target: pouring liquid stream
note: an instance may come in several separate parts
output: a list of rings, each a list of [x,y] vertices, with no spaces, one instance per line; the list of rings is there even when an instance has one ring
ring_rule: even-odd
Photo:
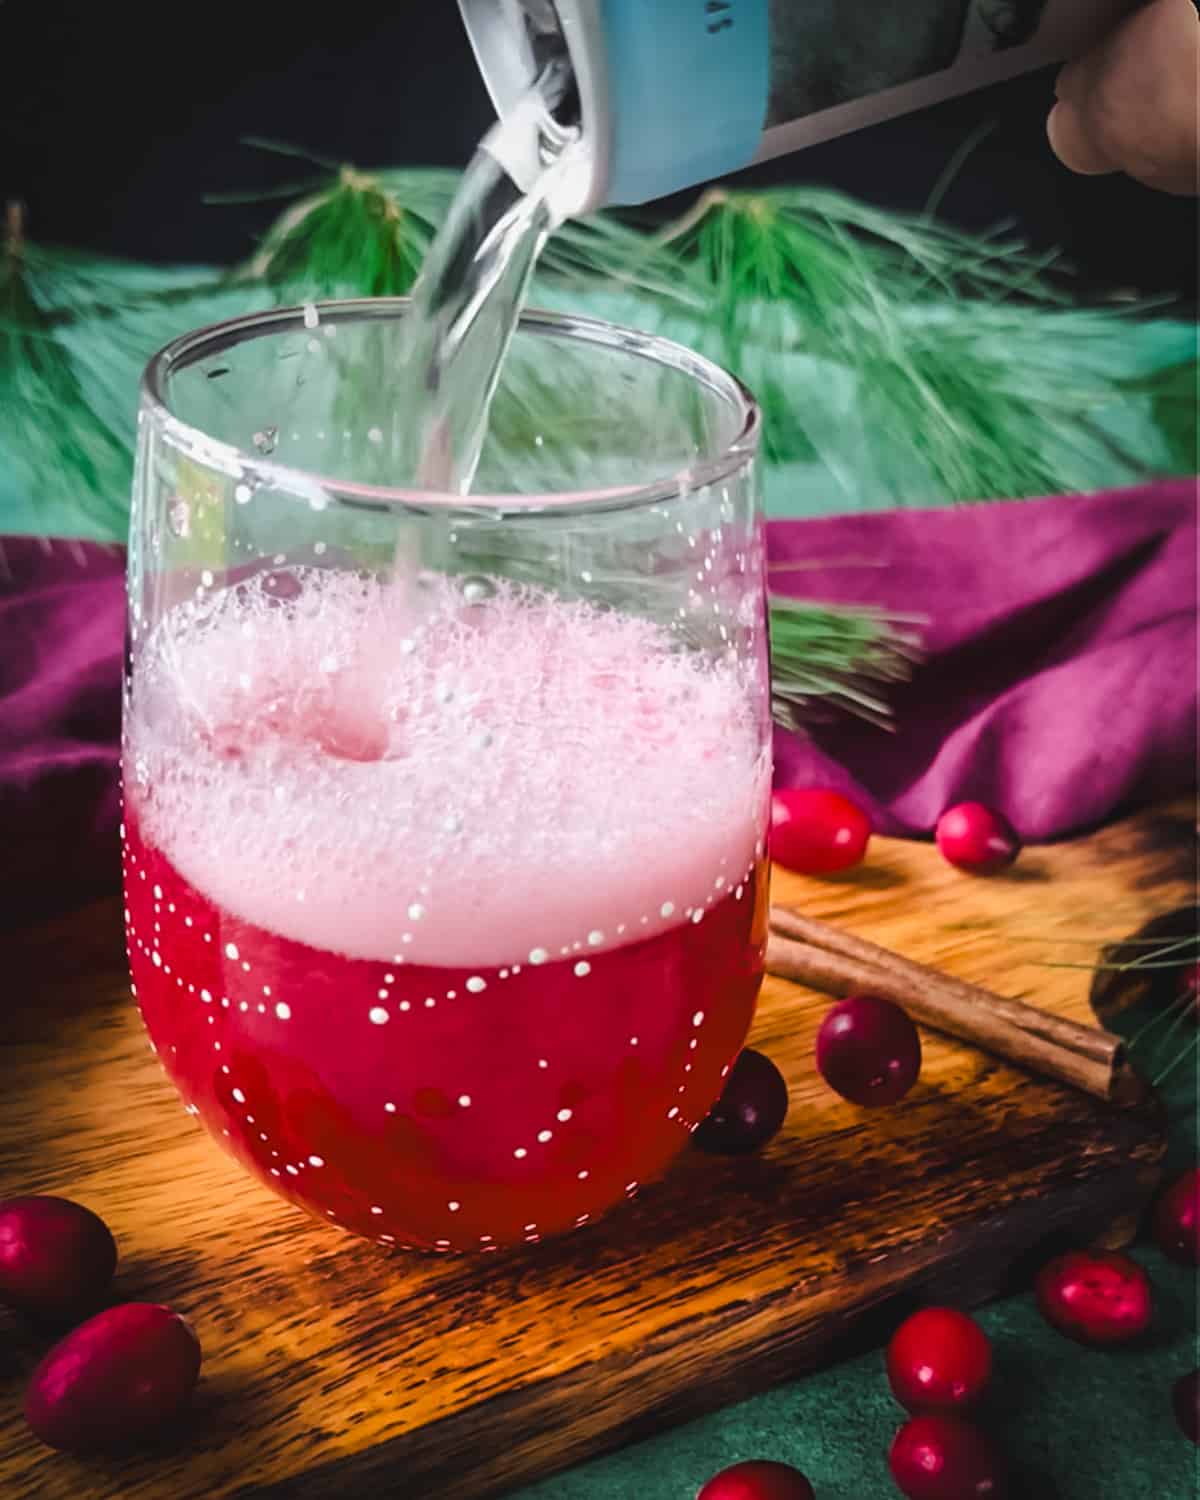
[[[565,63],[550,63],[520,105],[489,131],[468,167],[443,225],[431,246],[412,295],[404,395],[409,408],[404,425],[413,446],[402,458],[418,489],[450,494],[469,493],[487,433],[489,407],[526,298],[532,273],[549,236],[563,220],[565,193],[579,148],[576,133],[555,123],[549,109],[568,84]]]

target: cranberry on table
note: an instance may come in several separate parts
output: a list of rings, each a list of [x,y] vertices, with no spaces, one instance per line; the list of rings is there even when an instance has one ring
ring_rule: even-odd
[[[50,1350],[33,1374],[25,1398],[25,1417],[34,1434],[50,1447],[77,1454],[120,1448],[155,1433],[162,1424],[180,1413],[190,1398],[201,1364],[201,1347],[188,1321],[164,1306],[129,1302],[104,1311],[76,1328]]]
[[[693,1140],[704,1151],[721,1154],[741,1154],[755,1150],[774,1137],[783,1124],[789,1105],[787,1085],[777,1067],[764,1054],[748,1048],[739,1055],[727,1078],[720,1098],[694,1133]]]
[[[889,1001],[870,995],[849,997],[836,1004],[827,1013],[818,1032],[816,1047],[817,1066],[828,1085],[845,1098],[866,1108],[893,1104],[907,1094],[920,1075],[921,1047],[917,1029],[904,1011]]]
[[[966,802],[944,811],[936,825],[935,836],[937,847],[948,862],[965,871],[977,874],[992,874],[1014,863],[1021,848],[1020,839],[1003,815],[979,802]]]
[[[1200,1265],[1200,1168],[1193,1168],[1183,1174],[1172,1183],[1157,1203],[1153,1218],[1154,1237],[1160,1249],[1170,1258],[1183,1264]]]
[[[63,1319],[95,1302],[111,1282],[117,1261],[117,1249],[110,1230],[94,1212],[73,1201],[53,1196],[27,1196],[0,1202],[0,1302],[41,1319]]]
[[[1194,1369],[1176,1381],[1172,1388],[1172,1403],[1176,1420],[1182,1432],[1195,1444],[1200,1444],[1200,1369]]]
[[[791,1465],[768,1460],[753,1460],[736,1464],[712,1477],[701,1489],[695,1500],[815,1500],[814,1491],[805,1476]]]
[[[887,1348],[886,1365],[889,1382],[896,1399],[912,1413],[963,1411],[975,1402],[988,1384],[992,1366],[991,1345],[985,1333],[971,1317],[951,1307],[927,1307],[910,1316],[897,1330]]]
[[[1004,1493],[1001,1463],[991,1443],[981,1431],[961,1418],[943,1415],[924,1415],[911,1418],[896,1434],[889,1455],[889,1465],[895,1483],[908,1500],[998,1500]]]
[[[777,790],[772,797],[771,814],[770,853],[774,862],[794,872],[817,875],[836,873],[858,864],[864,856],[872,831],[871,821],[867,814],[848,798],[832,790],[812,788],[792,788]]]
[[[1067,1336],[1085,1344],[1101,1346],[1122,1344],[1136,1338],[1147,1330],[1152,1317],[1152,1296],[1149,1280],[1142,1268],[1127,1256],[1114,1252],[1072,1251],[1049,1262],[1038,1274],[1034,1285],[1038,1307],[1047,1321]]]

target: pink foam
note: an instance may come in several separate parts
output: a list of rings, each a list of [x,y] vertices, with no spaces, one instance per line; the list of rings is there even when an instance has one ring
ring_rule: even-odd
[[[128,730],[127,793],[135,799],[145,836],[215,903],[280,935],[354,957],[428,964],[519,964],[612,947],[697,918],[747,876],[761,830],[770,772],[756,702],[739,664],[680,649],[678,638],[650,620],[507,587],[475,604],[449,583],[391,588],[344,573],[309,570],[208,594],[168,614],[144,650]]]

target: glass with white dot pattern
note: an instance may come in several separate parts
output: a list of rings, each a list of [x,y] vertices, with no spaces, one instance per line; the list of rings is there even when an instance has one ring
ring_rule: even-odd
[[[474,491],[468,498],[411,488],[399,374],[405,302],[364,300],[271,311],[180,338],[152,361],[143,386],[129,566],[123,829],[129,962],[150,1041],[192,1115],[272,1189],[327,1222],[397,1248],[487,1252],[585,1226],[662,1174],[711,1105],[749,1025],[762,971],[770,762],[764,564],[757,475],[758,413],[746,392],[724,373],[679,346],[587,320],[527,313],[502,376]]]

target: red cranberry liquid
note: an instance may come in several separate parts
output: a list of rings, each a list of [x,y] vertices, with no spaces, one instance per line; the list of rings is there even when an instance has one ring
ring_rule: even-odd
[[[443,1250],[488,1249],[581,1225],[662,1172],[710,1107],[750,1025],[762,970],[765,866],[708,910],[650,938],[598,953],[581,952],[511,968],[447,968],[350,959],[278,936],[224,912],[181,877],[161,852],[146,845],[130,819],[125,834],[129,956],[138,1004],[160,1059],[193,1113],[252,1171],[312,1213],[386,1243]]]

